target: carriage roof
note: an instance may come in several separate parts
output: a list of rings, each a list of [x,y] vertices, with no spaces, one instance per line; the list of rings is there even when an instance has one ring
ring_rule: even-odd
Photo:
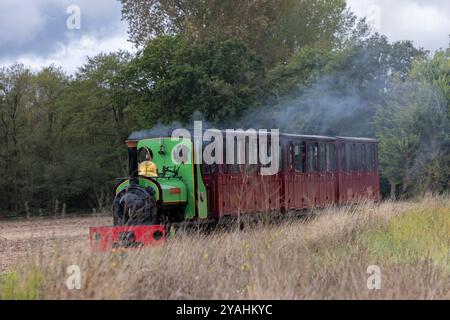
[[[340,136],[334,137],[318,135],[304,135],[285,133],[280,133],[280,138],[287,138],[303,140],[316,140],[332,142],[333,141],[345,142],[366,143],[376,143],[380,142],[377,139],[360,137],[344,137]],[[153,132],[150,130],[146,132],[144,131],[138,134],[132,134],[129,139],[132,140],[142,140],[159,138],[170,137],[172,132],[168,131],[167,134],[164,134]],[[218,130],[225,136],[226,132],[225,130]],[[195,132],[191,128],[190,132]],[[202,130],[203,133],[208,130]],[[245,129],[244,132],[245,135]]]

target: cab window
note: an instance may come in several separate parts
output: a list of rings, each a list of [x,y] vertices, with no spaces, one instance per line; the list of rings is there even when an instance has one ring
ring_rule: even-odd
[[[150,154],[153,160],[153,152],[149,148],[143,147],[139,149],[138,154],[138,162],[141,163],[146,161],[147,152],[150,152]]]

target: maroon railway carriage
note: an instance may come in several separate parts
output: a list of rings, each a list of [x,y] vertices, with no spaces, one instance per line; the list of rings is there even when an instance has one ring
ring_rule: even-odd
[[[261,176],[259,165],[202,165],[202,176],[208,192],[208,200],[209,216],[215,219],[242,214],[281,210],[281,212],[355,203],[364,200],[380,201],[380,186],[377,156],[378,140],[363,138],[329,137],[280,134],[280,168],[278,174],[271,176]]]
[[[90,228],[90,235],[92,249],[103,251],[114,247],[139,248],[163,243],[169,230],[179,223],[200,223],[209,224],[241,215],[272,212],[279,214],[289,211],[301,210],[356,203],[360,201],[380,201],[380,193],[377,154],[378,141],[371,139],[280,134],[279,139],[279,170],[272,175],[262,175],[262,164],[250,164],[250,138],[245,138],[246,164],[237,164],[238,145],[234,142],[234,164],[195,165],[187,164],[173,168],[167,166],[171,152],[167,152],[166,148],[170,148],[170,138],[150,138],[139,141],[128,141],[130,166],[130,177],[120,180],[114,189],[116,196],[114,203],[114,227]],[[158,176],[153,178],[138,176],[137,172],[138,158],[138,150],[148,152],[147,147],[153,150],[155,157],[154,161],[159,165]],[[274,147],[269,135],[266,143],[257,143],[258,147],[268,147],[267,153],[271,155]],[[224,159],[226,158],[227,134],[223,132]],[[197,144],[192,141],[193,155]],[[239,152],[243,152],[243,146],[239,145]]]

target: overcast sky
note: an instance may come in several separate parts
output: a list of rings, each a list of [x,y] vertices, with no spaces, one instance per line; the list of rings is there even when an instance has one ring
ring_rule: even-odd
[[[67,72],[72,73],[86,61],[86,56],[93,56],[101,52],[109,52],[121,49],[126,50],[133,50],[132,46],[127,40],[127,26],[120,18],[120,3],[115,0],[0,0],[0,66],[4,66],[17,61],[31,67],[35,70],[52,63],[63,67]],[[368,16],[370,22],[375,29],[388,36],[390,40],[413,40],[417,46],[423,47],[429,50],[435,50],[447,46],[449,42],[450,26],[450,0],[348,0],[349,5],[358,16]],[[72,15],[67,13],[67,8],[72,5],[77,5],[81,9],[80,29],[67,29],[67,20]]]

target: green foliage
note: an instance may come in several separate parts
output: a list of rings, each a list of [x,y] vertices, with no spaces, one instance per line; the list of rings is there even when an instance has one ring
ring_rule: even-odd
[[[416,62],[405,82],[399,79],[394,82],[393,88],[386,97],[386,101],[378,110],[374,121],[378,137],[381,141],[380,148],[380,160],[382,173],[389,180],[392,187],[391,195],[395,195],[395,186],[401,186],[401,194],[411,194],[428,190],[442,192],[449,188],[450,174],[450,115],[449,110],[450,66],[448,58],[443,52],[438,52],[432,60],[424,60]]]
[[[426,260],[431,260],[437,265],[443,267],[447,266],[447,271],[450,272],[448,261],[448,243],[442,240],[448,237],[450,230],[450,213],[448,208],[431,208],[423,211],[406,213],[391,219],[385,227],[381,225],[377,228],[373,228],[364,232],[361,236],[361,242],[367,249],[370,259],[375,263],[415,263]]]
[[[241,42],[234,40],[229,40],[222,42],[210,40],[198,45],[188,45],[186,41],[179,37],[161,37],[149,43],[145,49],[133,62],[128,71],[130,81],[146,103],[146,107],[142,111],[141,115],[150,123],[179,121],[184,124],[189,122],[194,112],[200,112],[206,120],[215,123],[236,119],[245,112],[248,108],[256,105],[261,94],[264,83],[264,68],[260,59],[246,48]]]
[[[35,268],[30,268],[25,271],[21,272],[15,271],[5,274],[7,275],[0,276],[0,300],[36,300],[41,298],[42,291],[43,279],[42,273]]]
[[[240,0],[212,0],[208,1],[186,0],[179,1],[161,0],[146,0],[142,1],[120,0],[123,6],[122,17],[128,22],[131,39],[136,45],[145,46],[152,38],[168,35],[181,35],[193,41],[203,41],[212,38],[219,40],[238,39],[242,41],[253,50],[262,56],[267,65],[273,65],[286,59],[299,48],[316,44],[329,49],[341,46],[351,35],[356,22],[356,17],[346,6],[346,1],[342,0],[258,0],[254,1]]]
[[[22,147],[21,142],[23,138],[27,137],[28,120],[20,115],[27,113],[32,77],[31,72],[22,65],[15,64],[8,68],[1,68],[0,71],[0,168],[0,193],[2,196],[2,206],[6,206],[9,209],[17,209],[18,205],[22,200],[20,195],[22,171],[23,164],[21,157]]]
[[[60,201],[64,201],[71,205],[84,199],[81,205],[85,207],[101,207],[110,201],[110,191],[115,177],[126,174],[126,151],[124,147],[124,142],[130,132],[136,128],[136,119],[140,118],[136,113],[136,109],[139,105],[139,100],[129,88],[129,84],[122,79],[122,74],[132,57],[124,51],[107,55],[101,55],[90,59],[86,65],[80,68],[76,77],[70,84],[66,91],[66,111],[70,118],[65,131],[62,162],[60,168],[55,168],[54,178],[59,185],[64,185],[60,190]],[[64,183],[71,180],[71,184]]]
[[[2,157],[0,163],[0,191],[5,197],[0,205],[1,209],[31,213],[37,209],[45,208],[47,212],[61,214],[65,204],[68,208],[99,208],[110,203],[110,192],[115,177],[126,173],[126,151],[122,144],[131,131],[135,129],[138,116],[134,110],[139,103],[121,77],[122,69],[127,66],[131,58],[129,54],[120,52],[108,55],[101,55],[89,60],[79,71],[76,78],[69,78],[59,69],[52,67],[46,68],[35,74],[20,66],[14,66],[0,74],[0,80],[3,84],[4,99],[0,103],[0,111],[2,122],[0,126],[4,139],[0,140]]]
[[[294,90],[298,90],[302,92],[310,85],[318,80],[321,75],[324,68],[330,61],[333,57],[333,54],[327,50],[316,48],[306,47],[299,50],[294,54],[292,56],[286,64],[280,64],[271,70],[269,77],[272,89],[277,97],[288,95]]]

